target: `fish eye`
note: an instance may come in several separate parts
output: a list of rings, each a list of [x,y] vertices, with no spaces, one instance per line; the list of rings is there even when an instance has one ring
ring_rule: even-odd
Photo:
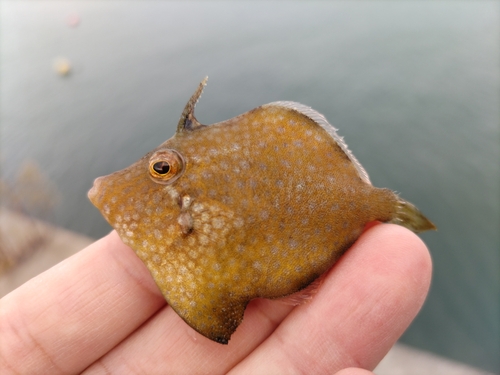
[[[181,175],[184,170],[184,160],[180,154],[173,150],[162,150],[157,152],[149,159],[149,170],[150,178],[155,182],[163,184],[171,183],[177,179]]]
[[[155,172],[161,175],[167,174],[170,170],[170,164],[166,161],[159,161],[153,164],[153,168]]]

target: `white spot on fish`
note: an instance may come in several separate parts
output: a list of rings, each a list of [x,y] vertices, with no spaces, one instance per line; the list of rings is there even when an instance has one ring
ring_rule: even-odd
[[[244,220],[241,218],[236,218],[234,222],[234,226],[237,228],[239,228],[243,227],[244,223]]]
[[[157,240],[161,240],[163,236],[162,236],[161,232],[157,229],[154,230],[154,235]]]
[[[209,214],[207,212],[203,212],[201,215],[201,221],[204,222],[208,222],[210,218]]]
[[[206,235],[202,234],[199,237],[200,244],[203,245],[207,245],[209,243],[209,239]]]
[[[215,229],[221,229],[224,225],[224,220],[222,218],[218,217],[215,217],[212,222]]]
[[[192,208],[193,212],[198,213],[199,213],[203,211],[204,207],[203,205],[199,203],[195,203]]]

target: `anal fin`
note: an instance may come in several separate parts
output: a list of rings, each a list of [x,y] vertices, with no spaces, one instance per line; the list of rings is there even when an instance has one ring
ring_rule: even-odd
[[[285,304],[289,305],[296,306],[304,304],[308,302],[316,295],[326,276],[327,272],[326,272],[320,276],[305,288],[287,296],[276,299],[278,301]]]

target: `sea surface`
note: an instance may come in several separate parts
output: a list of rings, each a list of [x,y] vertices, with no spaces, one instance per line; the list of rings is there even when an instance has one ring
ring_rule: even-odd
[[[34,163],[59,192],[53,220],[56,224],[98,238],[111,230],[85,196],[94,178],[125,167],[173,135],[184,105],[201,79],[208,75],[210,81],[196,110],[197,118],[206,125],[227,119],[265,103],[278,100],[291,100],[307,104],[324,114],[342,135],[377,187],[390,187],[415,204],[436,223],[440,231],[421,235],[431,251],[434,264],[432,290],[421,312],[401,341],[500,374],[500,132],[499,128],[500,78],[500,3],[495,1],[411,1],[301,2],[43,1],[1,1],[0,6],[0,108],[2,180],[15,185],[15,177],[27,162]]]

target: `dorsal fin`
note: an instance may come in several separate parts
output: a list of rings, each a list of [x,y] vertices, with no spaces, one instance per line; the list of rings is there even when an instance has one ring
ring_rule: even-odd
[[[194,130],[198,128],[206,126],[199,123],[194,115],[194,110],[197,103],[203,91],[204,86],[206,86],[207,81],[209,77],[205,77],[200,83],[198,87],[192,96],[189,100],[184,109],[178,124],[177,129],[177,133]]]
[[[263,106],[275,106],[282,107],[294,110],[304,115],[312,120],[327,131],[351,161],[356,169],[360,178],[366,183],[371,184],[368,174],[349,149],[342,137],[337,134],[337,129],[330,124],[323,115],[310,107],[296,102],[286,101],[279,101],[267,104]]]

